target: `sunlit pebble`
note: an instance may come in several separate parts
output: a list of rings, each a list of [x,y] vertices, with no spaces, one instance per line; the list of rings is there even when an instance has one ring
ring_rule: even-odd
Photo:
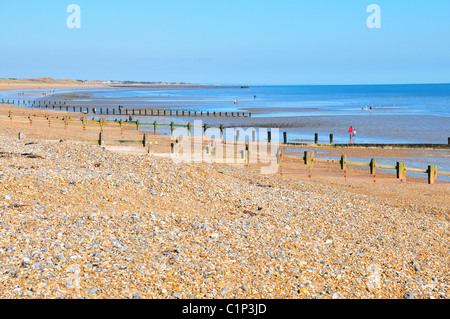
[[[177,298],[278,298],[377,298],[382,297],[399,298],[406,296],[440,298],[450,289],[445,279],[449,271],[445,249],[437,239],[445,237],[445,226],[439,216],[380,201],[371,196],[352,194],[340,189],[337,184],[308,180],[297,181],[261,176],[255,172],[214,164],[173,165],[170,159],[109,153],[97,146],[75,145],[68,143],[41,143],[32,145],[33,153],[45,155],[46,159],[29,159],[20,157],[0,158],[3,179],[1,185],[4,200],[24,203],[24,207],[4,206],[0,228],[0,242],[2,262],[0,266],[0,295],[10,298],[28,297],[31,292],[35,298],[57,298],[64,294],[69,298],[132,298],[136,297]],[[17,134],[1,132],[0,146],[3,152],[24,153],[30,149],[15,139]],[[415,227],[419,217],[423,222],[426,233]],[[31,161],[40,167],[31,170]],[[417,248],[427,249],[419,255]]]

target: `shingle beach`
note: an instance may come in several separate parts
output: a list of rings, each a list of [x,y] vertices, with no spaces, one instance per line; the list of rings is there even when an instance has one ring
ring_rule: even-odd
[[[80,129],[48,128],[15,123],[2,116],[0,127],[0,298],[93,298],[206,298],[280,298],[284,299],[321,298],[446,298],[450,297],[449,266],[449,183],[365,183],[357,181],[329,180],[260,175],[258,171],[212,163],[174,163],[171,159],[145,154],[124,154],[101,146],[78,144],[56,136],[80,135]],[[17,139],[19,131],[25,132],[25,139]]]

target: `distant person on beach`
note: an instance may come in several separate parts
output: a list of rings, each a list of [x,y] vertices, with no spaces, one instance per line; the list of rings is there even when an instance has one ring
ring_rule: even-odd
[[[353,139],[355,139],[356,135],[356,130],[354,127],[353,132]]]
[[[350,139],[352,139],[353,133],[354,131],[352,126],[350,126],[350,128],[348,130],[349,136],[350,134]]]

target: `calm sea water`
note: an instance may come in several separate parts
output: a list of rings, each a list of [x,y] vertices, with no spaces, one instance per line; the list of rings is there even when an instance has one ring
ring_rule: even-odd
[[[258,86],[245,88],[182,89],[126,88],[32,90],[0,92],[0,99],[41,100],[66,100],[67,105],[80,106],[115,107],[122,105],[126,108],[161,108],[174,110],[224,112],[248,111],[252,113],[252,118],[201,118],[209,125],[222,125],[235,127],[278,128],[282,132],[287,132],[289,141],[302,140],[313,140],[315,132],[319,134],[319,142],[328,142],[330,132],[334,135],[334,143],[349,143],[347,131],[350,125],[357,129],[356,143],[447,143],[450,136],[450,84],[427,84],[425,85],[380,85],[316,86]],[[197,119],[184,117],[157,117],[158,122],[186,124]],[[436,162],[450,170],[450,156],[448,151],[443,151],[443,157]],[[155,119],[134,117],[145,123]],[[162,126],[160,132],[164,133]]]
[[[108,107],[116,107],[121,104],[126,108],[162,108],[175,110],[220,112],[247,111],[252,113],[252,119],[203,119],[212,125],[218,123],[227,125],[249,127],[261,126],[279,128],[289,132],[289,139],[312,139],[315,133],[319,133],[319,139],[326,141],[330,133],[334,134],[335,142],[348,143],[347,130],[350,125],[357,129],[357,143],[446,143],[450,133],[450,84],[433,84],[431,85],[369,85],[327,86],[258,86],[246,88],[188,89],[118,88],[36,90],[0,92],[0,99],[38,99],[42,100],[57,99],[70,99],[69,105],[94,105]],[[191,121],[194,119],[175,118],[160,120]],[[71,94],[69,98],[67,95],[57,96],[61,94]]]

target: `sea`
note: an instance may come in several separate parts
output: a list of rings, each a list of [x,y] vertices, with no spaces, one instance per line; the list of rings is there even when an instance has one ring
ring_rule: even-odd
[[[146,127],[145,123],[151,124],[156,119],[159,123],[194,124],[194,121],[201,121],[209,126],[224,124],[225,127],[236,127],[274,130],[278,128],[280,141],[285,131],[290,142],[312,142],[318,133],[319,143],[327,143],[332,133],[334,143],[418,143],[448,144],[450,135],[450,84],[408,84],[406,85],[306,85],[284,86],[218,86],[170,88],[138,87],[122,87],[30,90],[6,91],[0,92],[0,100],[14,100],[51,101],[66,101],[65,105],[102,108],[117,108],[120,104],[125,109],[159,109],[198,112],[240,112],[251,113],[251,117],[164,117],[152,118],[135,116],[133,120],[139,119],[143,130],[153,130],[151,126]],[[450,160],[449,151],[442,151],[435,162],[450,171]],[[356,135],[351,141],[347,132],[351,125],[356,131]],[[169,134],[169,130],[157,128],[160,133]],[[411,164],[422,164],[419,168],[425,164],[414,160]],[[265,136],[257,136],[260,141]]]

